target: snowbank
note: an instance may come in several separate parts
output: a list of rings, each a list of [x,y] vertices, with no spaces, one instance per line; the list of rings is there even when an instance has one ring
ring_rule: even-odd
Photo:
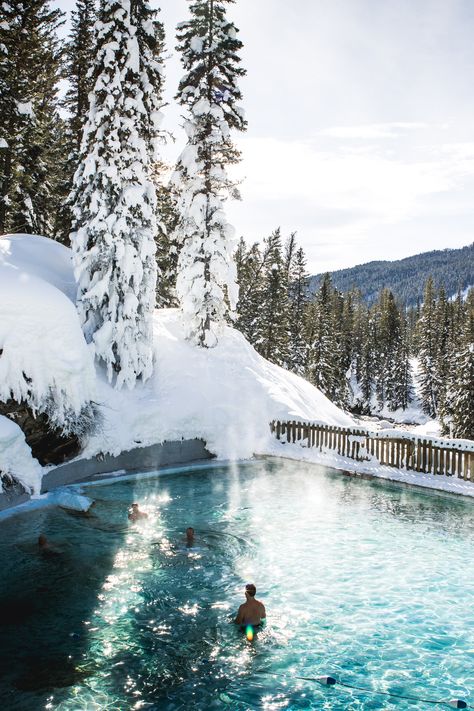
[[[269,424],[274,419],[318,419],[334,425],[351,426],[355,422],[333,404],[318,390],[306,381],[270,363],[260,356],[238,331],[226,327],[217,347],[210,349],[197,348],[186,342],[179,310],[174,309],[155,311],[154,328],[155,368],[153,377],[144,385],[139,385],[130,394],[114,390],[101,378],[98,395],[103,421],[101,432],[90,440],[86,453],[88,457],[101,451],[115,455],[123,450],[169,440],[201,438],[206,441],[208,449],[221,459],[249,458],[254,454],[266,452],[271,438]]]
[[[0,473],[9,477],[12,477],[22,485],[27,492],[34,494],[39,494],[40,490],[42,474],[42,468],[36,459],[32,457],[30,447],[26,444],[24,434],[18,425],[9,419],[0,415]],[[0,492],[4,489],[0,480]]]
[[[38,235],[19,234],[7,235],[0,236],[0,268],[7,267],[16,271],[37,277],[57,288],[75,304],[77,286],[74,277],[71,250],[55,241]]]
[[[0,238],[0,401],[6,401],[11,397],[18,401],[25,400],[35,409],[48,412],[52,421],[61,426],[81,411],[95,396],[95,373],[92,354],[84,339],[74,305],[64,293],[72,293],[69,279],[67,249],[45,238],[17,235]],[[51,257],[51,264],[45,263]]]

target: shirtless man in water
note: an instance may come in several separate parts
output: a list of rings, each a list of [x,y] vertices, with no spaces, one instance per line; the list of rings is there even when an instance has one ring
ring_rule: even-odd
[[[144,512],[139,510],[139,508],[138,503],[132,503],[131,509],[128,515],[128,519],[133,522],[135,522],[141,519],[145,519],[148,518],[148,514]]]
[[[251,625],[255,627],[261,624],[266,619],[266,612],[263,603],[255,599],[256,589],[255,585],[249,582],[245,587],[245,592],[246,602],[240,605],[235,622],[237,624],[242,626]]]

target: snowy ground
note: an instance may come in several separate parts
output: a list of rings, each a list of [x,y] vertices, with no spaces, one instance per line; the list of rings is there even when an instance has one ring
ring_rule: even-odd
[[[316,421],[331,425],[354,426],[355,420],[331,403],[320,391],[303,379],[268,362],[255,351],[238,331],[227,327],[218,345],[212,349],[198,349],[185,342],[180,314],[177,310],[156,311],[154,321],[154,375],[145,383],[139,383],[133,391],[115,389],[109,385],[102,369],[94,365],[92,348],[85,344],[73,304],[75,289],[69,250],[58,244],[37,236],[15,235],[0,238],[0,298],[0,395],[4,399],[8,383],[15,393],[21,393],[22,373],[26,373],[38,402],[50,393],[64,401],[64,406],[77,407],[90,397],[98,404],[100,422],[95,434],[86,441],[82,457],[90,457],[101,452],[112,454],[165,441],[194,438],[204,438],[209,450],[222,460],[245,459],[256,454],[286,456],[314,461],[345,470],[355,470],[392,479],[397,478],[419,484],[474,495],[473,484],[451,479],[441,488],[442,478],[405,473],[370,463],[357,463],[331,453],[323,454],[294,445],[282,445],[270,434],[269,423],[274,419]],[[34,492],[38,491],[41,469],[30,453],[19,428],[4,418],[0,418],[0,469],[13,476]]]
[[[417,357],[410,358],[410,364],[413,375],[413,385],[414,389],[412,401],[406,409],[390,410],[386,407],[380,409],[374,394],[371,404],[372,415],[366,416],[356,416],[357,421],[363,426],[375,430],[390,428],[401,429],[422,436],[440,437],[441,428],[440,422],[429,418],[422,410],[421,403],[419,380],[419,363]],[[357,384],[353,379],[350,386],[356,389],[356,395],[360,397]]]

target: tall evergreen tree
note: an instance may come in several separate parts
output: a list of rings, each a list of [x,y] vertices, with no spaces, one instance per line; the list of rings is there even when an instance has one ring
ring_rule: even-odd
[[[288,319],[289,309],[287,271],[283,255],[280,230],[278,227],[265,241],[264,246],[265,264],[260,292],[260,302],[256,319],[254,345],[258,352],[269,360],[281,366],[288,366],[289,356],[289,324]]]
[[[306,364],[305,317],[308,298],[308,284],[309,276],[306,270],[306,259],[302,248],[300,246],[294,253],[294,258],[288,269],[288,280],[289,284],[288,288],[289,304],[289,361],[288,366],[290,370],[300,375],[304,375]]]
[[[461,337],[460,349],[457,354],[454,375],[452,379],[450,390],[448,394],[449,410],[451,417],[450,428],[452,435],[457,438],[474,439],[474,289],[471,289],[467,299],[464,324]]]
[[[439,392],[439,383],[437,367],[436,301],[433,281],[430,277],[425,284],[424,298],[420,318],[417,325],[417,336],[419,351],[419,384],[423,410],[433,418],[438,414]]]
[[[77,0],[76,9],[71,14],[71,30],[67,48],[67,67],[66,74],[69,84],[65,99],[65,105],[70,115],[68,123],[70,144],[72,153],[72,160],[74,174],[79,153],[83,130],[89,107],[89,94],[93,89],[91,68],[94,54],[94,26],[96,18],[96,0]]]
[[[176,205],[176,196],[170,185],[164,183],[163,178],[166,168],[165,163],[159,162],[153,166],[153,181],[155,186],[157,202],[156,207],[157,226],[156,243],[156,257],[158,272],[156,295],[156,307],[161,308],[168,308],[178,306],[176,291],[177,267],[179,250],[179,246],[174,238],[175,231],[179,217]]]
[[[238,53],[242,46],[233,23],[226,18],[225,6],[233,0],[196,0],[190,4],[191,19],[178,25],[178,46],[186,74],[180,81],[177,97],[178,102],[187,109],[186,131],[188,143],[178,161],[175,178],[180,190],[179,205],[180,219],[177,232],[181,248],[179,259],[177,290],[185,320],[187,338],[197,346],[212,347],[217,344],[219,332],[227,317],[234,311],[237,301],[236,270],[233,258],[234,246],[234,231],[225,219],[223,204],[228,195],[237,196],[235,184],[228,176],[226,167],[239,161],[239,153],[231,141],[231,129],[244,131],[246,127],[242,109],[236,104],[242,97],[236,81],[246,72],[239,66],[240,59]]]
[[[106,365],[109,381],[116,376],[115,385],[133,387],[137,378],[147,379],[152,371],[152,317],[155,301],[156,275],[155,249],[156,221],[156,194],[151,178],[151,170],[159,140],[161,73],[160,57],[154,54],[162,28],[146,0],[136,0],[131,7],[130,0],[103,0],[95,30],[95,60],[92,72],[93,90],[81,146],[79,167],[75,174],[73,194],[74,230],[71,236],[78,284],[78,308],[86,339],[94,342],[96,355]]]
[[[80,148],[84,125],[88,115],[89,103],[89,94],[93,89],[91,68],[93,64],[94,44],[94,26],[96,18],[96,0],[77,0],[75,9],[71,15],[71,29],[69,38],[66,48],[66,65],[64,73],[69,85],[63,103],[68,115],[64,140],[66,159],[62,161],[63,179],[60,188],[62,203],[57,215],[56,224],[56,231],[61,242],[68,243],[72,220],[72,213],[68,198],[72,190],[73,178],[78,165]]]
[[[307,333],[308,353],[306,371],[308,379],[321,390],[328,398],[338,400],[338,373],[335,365],[336,343],[333,308],[333,290],[331,277],[328,272],[324,277],[315,300],[307,312]]]
[[[61,51],[56,32],[62,21],[62,13],[56,9],[51,9],[49,0],[9,0],[0,4],[0,232],[29,232],[51,235],[57,206],[56,191],[58,180],[57,162],[59,133],[56,127],[61,124],[57,109],[57,87],[60,76]]]
[[[259,246],[256,242],[248,250],[244,238],[240,238],[235,255],[235,260],[237,271],[237,280],[239,288],[239,297],[237,305],[237,313],[236,326],[244,335],[251,344],[255,346],[258,330],[260,306],[263,300],[263,276],[266,265],[266,253],[261,253]]]

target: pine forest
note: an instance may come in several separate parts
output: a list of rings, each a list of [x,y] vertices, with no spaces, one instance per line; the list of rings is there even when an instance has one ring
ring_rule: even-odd
[[[105,367],[109,381],[119,388],[147,380],[152,372],[151,321],[154,307],[181,307],[189,342],[202,349],[215,347],[226,324],[233,324],[264,358],[311,381],[336,405],[355,414],[384,416],[416,407],[441,422],[444,435],[474,439],[474,289],[447,293],[436,273],[426,277],[422,298],[415,305],[407,285],[398,293],[366,283],[364,288],[336,288],[329,272],[312,281],[303,249],[298,245],[296,233],[284,235],[272,225],[256,244],[236,235],[225,214],[226,200],[239,198],[238,185],[229,169],[240,161],[235,135],[246,130],[239,80],[244,74],[238,30],[225,14],[231,0],[195,0],[189,4],[189,17],[179,24],[176,38],[166,35],[159,13],[147,0],[78,0],[67,38],[61,30],[65,16],[47,0],[4,0],[0,10],[0,233],[42,234],[72,248],[78,286],[77,307],[84,335]],[[183,116],[186,140],[175,166],[166,165],[159,150],[166,138],[163,128],[166,41],[171,47],[176,39],[184,75],[174,90]]]

